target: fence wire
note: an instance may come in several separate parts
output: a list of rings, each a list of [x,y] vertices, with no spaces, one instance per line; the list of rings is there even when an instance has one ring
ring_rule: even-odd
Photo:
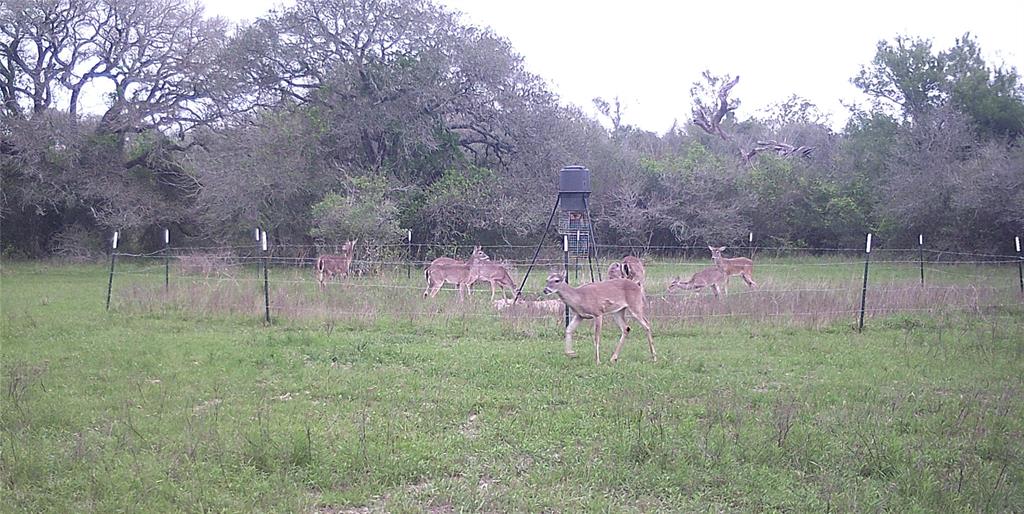
[[[539,291],[548,270],[564,270],[564,255],[549,252],[534,261],[515,253],[535,246],[484,247],[492,253],[492,262],[508,268],[517,288],[529,264],[536,264],[521,303],[507,308],[491,303],[487,287],[477,287],[465,303],[455,301],[455,288],[447,285],[436,298],[424,298],[426,286],[423,273],[432,260],[417,258],[409,247],[438,248],[435,244],[391,245],[403,252],[352,260],[352,276],[329,282],[322,291],[314,275],[315,256],[295,254],[296,250],[316,253],[318,246],[291,245],[262,252],[250,246],[177,248],[147,253],[118,252],[112,279],[118,292],[114,308],[129,312],[168,309],[261,316],[268,307],[272,317],[290,319],[440,319],[444,320],[495,319],[518,323],[563,319],[563,308],[542,308]],[[820,325],[856,319],[862,292],[860,269],[864,266],[863,249],[828,248],[778,258],[762,255],[753,261],[759,288],[736,284],[718,299],[707,291],[668,292],[665,288],[672,276],[687,277],[700,269],[713,266],[710,258],[684,258],[685,251],[703,249],[699,246],[647,247],[661,252],[647,259],[646,310],[653,323],[706,323],[729,319]],[[1017,291],[1016,270],[1022,261],[1017,256],[910,249],[874,249],[870,266],[878,278],[869,279],[864,315],[870,318],[900,314],[966,313],[987,317],[1024,315],[1024,295]],[[589,277],[589,261],[570,258],[570,279]],[[263,265],[268,267],[269,304],[265,304]],[[637,247],[602,245],[601,253],[614,255],[613,250]],[[57,268],[36,271],[53,275],[63,273]],[[499,289],[496,298],[508,298],[511,293]],[[921,268],[928,280],[918,283]],[[744,248],[736,248],[736,255],[744,255]],[[757,247],[755,252],[773,248]]]

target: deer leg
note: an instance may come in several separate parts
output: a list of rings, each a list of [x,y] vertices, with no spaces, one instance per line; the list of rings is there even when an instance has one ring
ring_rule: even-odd
[[[428,291],[424,293],[424,297],[428,295],[432,298],[436,297],[437,294],[444,284],[444,281],[430,281],[428,284]]]
[[[594,317],[594,337],[595,359],[596,364],[600,364],[600,336],[602,328],[603,322],[602,317],[603,316],[599,315]]]
[[[749,272],[741,274],[741,277],[749,287],[753,288],[757,288],[757,283],[753,280],[751,274]]]
[[[637,320],[645,330],[650,352],[652,356],[652,360],[657,361],[657,356],[653,340],[652,331],[648,320],[642,311],[642,308],[639,312],[629,309],[632,316],[637,319]]]
[[[579,316],[574,314],[572,319],[566,328],[565,333],[565,354],[569,357],[574,359],[577,355],[572,347],[572,337],[581,320]]]
[[[625,310],[621,310],[613,314],[613,317],[621,331],[620,339],[614,351],[610,361],[613,363],[617,362],[620,352],[624,345],[629,329],[625,316]]]
[[[494,299],[496,290],[495,287],[495,283],[496,282],[492,281],[488,283],[490,283],[491,291],[491,300],[493,303]]]
[[[719,291],[719,285],[715,284],[711,285],[712,292],[713,292],[716,299],[720,298]]]

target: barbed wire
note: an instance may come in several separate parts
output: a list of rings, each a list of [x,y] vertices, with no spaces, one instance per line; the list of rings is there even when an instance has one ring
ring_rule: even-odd
[[[171,258],[187,261],[191,256],[219,262],[225,265],[250,264],[260,264],[268,260],[271,264],[313,264],[318,259],[311,257],[294,257],[274,255],[252,256],[237,255],[227,256],[213,254],[200,256],[186,254],[170,256],[149,254],[116,253],[117,256],[139,259],[165,260]],[[870,262],[876,265],[917,265],[924,264],[929,266],[976,265],[988,265],[1011,264],[1021,262],[1017,257],[997,260],[924,261],[913,259],[884,260],[878,259]],[[770,262],[754,262],[755,269],[766,267],[791,267],[795,268],[816,266],[863,265],[865,260],[852,260],[842,261],[830,260],[826,262],[794,262],[790,263]],[[398,267],[411,266],[424,267],[430,265],[434,260],[396,260],[352,259],[352,265],[370,265],[388,267]],[[564,265],[563,257],[553,258],[539,258],[535,261],[531,259],[493,259],[485,262],[489,264],[524,266],[532,263],[536,266]],[[652,259],[645,265],[649,268],[670,265],[712,266],[711,261],[675,260],[668,258]]]
[[[818,252],[851,252],[864,254],[864,247],[805,247],[744,245],[730,247],[738,257],[767,252],[774,252],[790,254],[812,254]],[[250,245],[223,245],[170,247],[142,253],[117,252],[122,255],[163,255],[167,253],[181,254],[190,253],[209,253],[243,251],[249,253],[264,254],[257,242]],[[652,255],[651,251],[670,252],[708,251],[707,245],[649,245],[599,244],[595,246],[598,255],[608,255],[611,250],[628,250],[633,253]],[[875,246],[871,252],[878,253],[888,252],[939,255],[950,255],[1008,259],[1019,259],[1021,255],[1009,253],[1005,254],[958,251],[916,247],[902,247],[888,248]],[[360,247],[378,249],[400,249],[404,255],[411,249],[416,249],[415,253],[422,253],[423,249],[451,250],[456,252],[463,248],[470,248],[474,245],[464,245],[414,242],[404,243],[363,243]],[[268,250],[271,252],[290,249],[315,251],[319,253],[331,254],[331,249],[341,245],[295,244],[272,244]],[[509,245],[482,245],[482,249],[494,251],[510,250],[514,251],[535,250],[537,245]],[[552,245],[541,245],[542,249],[546,248],[550,251]],[[618,257],[613,252],[610,256]]]
[[[311,306],[271,303],[268,308],[279,316],[283,313],[310,313],[327,316],[418,318],[423,317],[442,317],[448,320],[461,319],[468,321],[478,318],[494,318],[512,321],[523,320],[561,320],[565,313],[561,308],[556,312],[549,311],[542,314],[523,314],[542,309],[529,305],[511,306],[501,310],[482,310],[442,311],[447,305],[425,306],[419,310],[399,309],[379,309],[373,304],[361,309],[351,307],[341,308],[326,304]],[[834,321],[860,313],[859,308],[804,311],[751,311],[682,313],[648,312],[647,317],[653,322],[660,320],[697,320],[734,318],[749,319],[791,317],[820,319],[824,321]],[[886,314],[915,313],[981,313],[986,317],[1017,318],[1021,316],[1008,313],[982,313],[986,310],[1020,307],[1020,304],[1004,304],[978,305],[946,305],[931,307],[873,307],[864,309],[865,315],[873,317]],[[262,312],[265,306],[261,304],[250,309],[255,313]],[[248,309],[235,309],[240,312]]]

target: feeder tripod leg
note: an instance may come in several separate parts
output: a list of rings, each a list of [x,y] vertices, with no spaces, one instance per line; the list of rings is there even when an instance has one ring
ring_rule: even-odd
[[[542,235],[526,273],[520,286],[517,290],[513,302],[516,303],[520,297],[523,289],[534,266],[538,257],[539,253],[558,208],[559,201],[557,198]]]
[[[591,213],[589,209],[589,203],[587,197],[584,195],[583,200],[587,220],[588,228],[590,233],[589,242],[589,247],[593,250],[588,252],[588,260],[590,264],[592,283],[594,280],[594,264],[597,263],[597,277],[598,281],[602,280],[596,239],[593,227]]]

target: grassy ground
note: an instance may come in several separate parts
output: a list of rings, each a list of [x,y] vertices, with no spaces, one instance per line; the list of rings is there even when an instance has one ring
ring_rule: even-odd
[[[707,296],[689,296],[658,310],[700,315],[718,308],[730,315],[701,320],[654,316],[659,362],[652,364],[638,332],[631,335],[618,365],[594,366],[589,328],[578,332],[579,360],[563,357],[559,320],[494,316],[479,292],[464,310],[448,290],[432,301],[419,300],[422,277],[392,279],[389,288],[360,287],[372,279],[358,279],[317,299],[306,271],[274,270],[275,324],[263,326],[256,270],[242,270],[216,281],[176,279],[169,294],[161,294],[163,271],[128,262],[116,278],[112,310],[105,313],[105,267],[6,263],[0,275],[3,389],[0,511],[275,511],[304,512],[430,511],[972,511],[1021,512],[1024,508],[1024,318],[1010,268],[950,267],[930,273],[930,282],[945,274],[946,296],[912,297],[912,302],[965,302],[948,311],[929,303],[929,309],[875,312],[862,334],[850,329],[855,316],[818,317],[811,323],[765,322],[747,311],[774,300],[781,312],[822,302],[815,296],[779,304],[789,293],[748,293],[736,279],[730,297],[715,305]],[[862,263],[781,260],[763,263],[756,275],[768,291],[858,286]],[[879,289],[902,290],[917,279],[916,267],[878,265]],[[699,264],[652,265],[651,295],[660,295],[669,275],[691,273]],[[323,306],[337,304],[358,314],[336,317]],[[1002,285],[1004,290],[971,296],[962,291]],[[616,336],[609,328],[602,351],[606,360]]]

